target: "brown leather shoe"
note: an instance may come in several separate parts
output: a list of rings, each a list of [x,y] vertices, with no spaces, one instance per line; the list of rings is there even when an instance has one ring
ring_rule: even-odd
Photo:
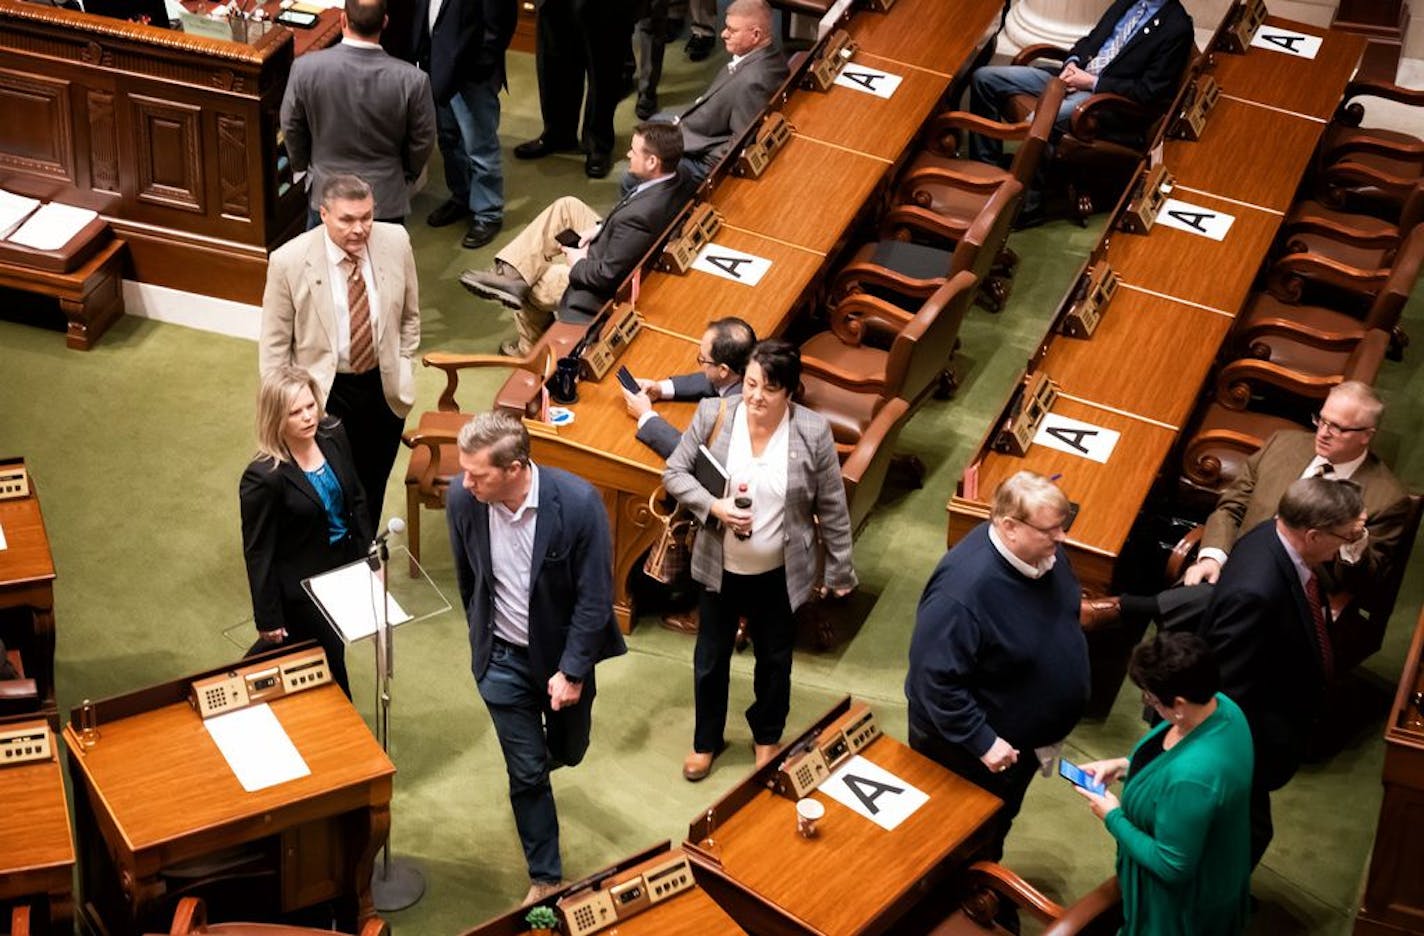
[[[696,607],[685,611],[670,613],[662,616],[660,624],[666,629],[679,633],[695,635],[699,629],[699,613]]]
[[[523,905],[527,906],[541,901],[559,892],[567,886],[567,882],[561,880],[556,882],[543,882],[533,881],[523,901]]]
[[[759,769],[772,761],[780,750],[781,744],[764,744],[754,743],[755,759],[756,768]]]
[[[705,778],[710,772],[715,754],[710,752],[699,752],[694,750],[685,757],[682,772],[684,778],[690,782],[698,782]]]
[[[1080,607],[1080,622],[1083,630],[1089,632],[1106,628],[1119,622],[1121,618],[1121,602],[1119,597],[1103,597],[1101,598],[1083,598]]]

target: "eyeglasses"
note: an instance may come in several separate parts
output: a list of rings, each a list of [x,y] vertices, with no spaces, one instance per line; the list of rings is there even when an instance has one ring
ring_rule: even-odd
[[[705,357],[699,352],[696,358],[696,361],[699,366],[716,366],[718,362]]]
[[[1031,523],[1028,519],[1020,517],[1012,517],[1015,521],[1046,535],[1051,536],[1060,531],[1065,534],[1069,532],[1078,513],[1078,503],[1070,502],[1068,511],[1064,517],[1059,523],[1046,527],[1041,527]]]
[[[1353,531],[1348,535],[1335,532],[1336,531],[1320,528],[1314,528],[1316,532],[1328,536],[1338,539],[1344,543],[1349,543],[1355,541],[1360,535]]]
[[[1332,434],[1340,435],[1371,430],[1373,426],[1344,426],[1324,417],[1318,412],[1311,416],[1313,425],[1317,428],[1322,428]]]

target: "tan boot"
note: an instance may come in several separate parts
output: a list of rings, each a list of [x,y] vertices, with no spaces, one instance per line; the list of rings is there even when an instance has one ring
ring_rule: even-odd
[[[756,743],[754,746],[756,768],[759,769],[772,761],[780,750],[781,744],[762,744]]]
[[[711,752],[703,753],[694,750],[687,755],[684,761],[682,772],[685,779],[691,782],[696,782],[705,778],[710,772],[715,755]]]
[[[537,903],[559,892],[567,886],[567,882],[562,880],[557,882],[532,882],[528,891],[523,901],[523,905],[526,906]]]

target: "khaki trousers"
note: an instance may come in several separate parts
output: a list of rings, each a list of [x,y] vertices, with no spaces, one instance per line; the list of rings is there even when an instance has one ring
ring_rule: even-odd
[[[521,353],[526,353],[553,322],[554,314],[568,285],[570,268],[554,236],[567,229],[582,231],[592,227],[601,220],[600,216],[578,198],[566,195],[555,200],[497,253],[496,258],[514,268],[531,288],[525,304],[515,315]]]

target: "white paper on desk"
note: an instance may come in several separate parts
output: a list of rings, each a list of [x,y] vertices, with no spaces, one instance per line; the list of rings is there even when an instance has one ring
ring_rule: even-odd
[[[204,725],[245,791],[252,792],[309,775],[311,771],[269,705],[264,703],[206,719]]]
[[[1174,198],[1168,198],[1164,202],[1156,220],[1164,226],[1210,238],[1217,241],[1223,241],[1235,220],[1233,215],[1214,209],[1196,205]]]
[[[818,790],[890,832],[928,801],[929,795],[862,756],[857,754],[822,782]]]
[[[18,226],[40,206],[39,200],[22,196],[0,189],[0,238]]]
[[[707,243],[697,254],[691,268],[712,275],[748,286],[756,286],[773,264],[771,260],[713,243]]]
[[[83,228],[97,217],[97,212],[51,201],[41,207],[16,231],[8,238],[10,242],[38,250],[52,251],[62,249]]]
[[[379,607],[383,589],[382,583],[364,561],[358,561],[311,578],[305,581],[328,615],[336,624],[344,640],[349,643],[372,636],[376,632],[377,624],[376,612]],[[390,596],[387,611],[389,624],[393,627],[410,620],[411,616]]]
[[[834,84],[877,96],[883,99],[890,98],[903,80],[901,76],[865,65],[851,62],[845,65],[834,80]]]
[[[1045,415],[1033,442],[1046,447],[1065,452],[1106,464],[1120,437],[1118,431],[1073,419],[1050,412]]]
[[[1249,46],[1269,50],[1314,60],[1322,44],[1322,37],[1273,26],[1262,24],[1249,42]]]
[[[0,526],[0,551],[6,550],[8,548],[8,544],[4,534],[3,526]]]

